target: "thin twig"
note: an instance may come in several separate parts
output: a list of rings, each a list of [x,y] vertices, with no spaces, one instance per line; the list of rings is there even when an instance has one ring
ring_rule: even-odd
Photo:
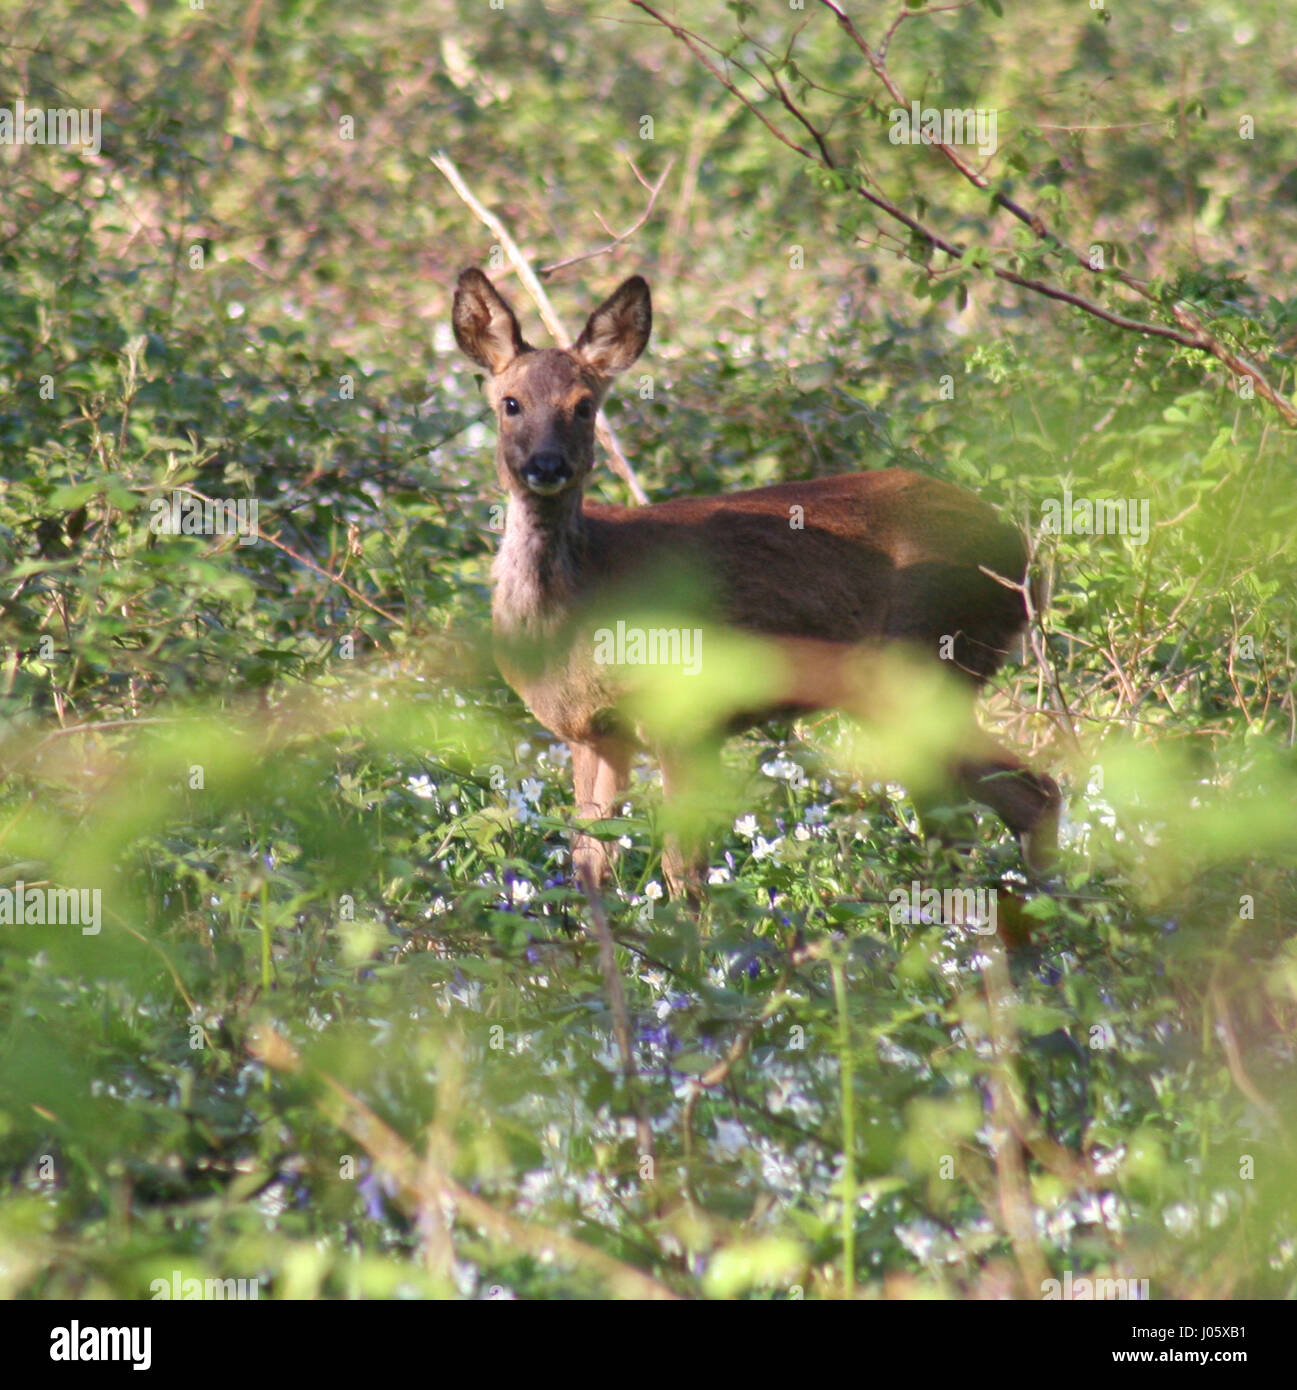
[[[605,231],[609,231],[612,239],[604,245],[593,250],[563,259],[540,267],[537,273],[539,277],[547,277],[561,269],[590,260],[611,252],[627,241],[642,227],[652,213],[659,195],[674,164],[674,155],[668,161],[656,183],[649,186],[632,161],[628,160],[631,168],[642,185],[649,191],[650,197],[642,213],[626,231],[620,234],[612,234],[605,224]]]
[[[632,5],[643,10],[685,44],[714,77],[734,96],[757,117],[776,138],[799,154],[815,162],[814,157],[808,149],[788,137],[766,117],[752,101],[743,94],[701,50],[700,41],[689,31],[670,21],[643,0],[631,0]]]
[[[1049,1272],[1034,1227],[1033,1206],[1021,1139],[1022,1124],[1017,1081],[1013,1069],[1018,1050],[1018,1037],[1013,1015],[1013,991],[1004,952],[997,937],[989,937],[986,943],[987,964],[982,973],[989,1011],[990,1037],[994,1057],[988,1077],[994,1138],[994,1158],[1001,1216],[1027,1297],[1039,1297]]]
[[[774,1012],[773,1003],[781,999],[788,984],[791,967],[786,965],[764,1008],[741,1026],[723,1057],[695,1079],[690,1088],[682,1114],[683,1147],[687,1158],[692,1153],[693,1115],[704,1090],[718,1086],[727,1080],[734,1066],[747,1052],[756,1033]]]
[[[879,45],[878,54],[880,61],[886,58],[892,39],[901,25],[907,20],[939,13],[957,11],[971,7],[978,0],[958,0],[954,4],[937,5],[916,9],[903,9],[893,21]]]
[[[1228,1002],[1225,996],[1217,970],[1208,989],[1216,1024],[1216,1031],[1225,1055],[1227,1068],[1236,1088],[1273,1124],[1279,1124],[1278,1111],[1260,1091],[1247,1072]]]
[[[254,530],[257,537],[267,542],[294,560],[342,589],[377,614],[398,627],[404,627],[405,621],[400,616],[378,605],[339,576],[330,572],[308,557],[296,551],[277,537],[263,530],[259,524],[254,523]],[[216,501],[188,485],[176,484],[174,490],[186,493],[212,506],[219,505]]]
[[[653,1138],[635,1064],[629,1015],[623,982],[616,966],[614,939],[597,883],[589,868],[583,865],[578,870],[578,881],[589,905],[616,1038],[626,1087],[636,1113],[637,1140],[641,1156],[653,1157]]]

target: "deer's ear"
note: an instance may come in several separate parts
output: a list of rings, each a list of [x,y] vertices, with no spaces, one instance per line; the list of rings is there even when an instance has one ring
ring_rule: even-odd
[[[633,276],[625,281],[606,302],[593,312],[571,351],[599,375],[608,376],[626,369],[637,359],[648,342],[652,325],[651,297],[648,284],[641,276]]]
[[[522,338],[516,317],[509,305],[480,270],[471,267],[461,272],[455,290],[452,318],[454,334],[459,347],[469,358],[495,375],[504,370],[519,354],[531,350]]]

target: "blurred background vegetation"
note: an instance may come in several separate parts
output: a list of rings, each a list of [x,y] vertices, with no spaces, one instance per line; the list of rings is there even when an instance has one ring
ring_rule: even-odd
[[[824,5],[685,3],[665,14],[781,130],[797,122],[724,56],[779,84],[835,152],[828,174],[786,147],[651,13],[616,0],[394,0],[342,7],[305,0],[239,5],[4,3],[0,7],[0,103],[102,110],[102,149],[0,147],[0,880],[101,889],[104,929],[0,926],[0,1289],[6,1296],[147,1297],[154,1278],[257,1278],[265,1296],[1038,1296],[1044,1277],[1146,1279],[1154,1299],[1297,1293],[1293,743],[1294,446],[1284,418],[1211,355],[1129,332],[995,278],[994,268],[1044,275],[1131,311],[1117,283],[1079,285],[1032,233],[928,150],[888,142],[890,99]],[[975,489],[1027,528],[1054,596],[1026,661],[1002,672],[983,717],[1066,786],[1065,861],[1047,893],[1024,884],[1015,847],[988,816],[971,855],[954,861],[922,846],[904,788],[853,778],[833,719],[750,733],[727,750],[737,787],[700,917],[662,899],[657,773],[645,762],[614,833],[626,846],[608,909],[634,1034],[637,1076],[623,1076],[587,905],[567,879],[568,759],[493,672],[487,575],[499,520],[489,422],[448,326],[454,273],[481,264],[518,306],[532,342],[548,341],[499,247],[429,161],[443,149],[539,269],[624,241],[544,276],[570,329],[627,273],[654,284],[655,339],[607,412],[653,499],[902,463]],[[1098,13],[1080,0],[1003,1],[913,17],[892,34],[887,67],[924,105],[996,108],[1000,147],[987,178],[1150,290],[1136,316],[1172,327],[1178,301],[1289,395],[1297,333],[1297,18],[1283,0],[1157,0]],[[258,500],[260,539],[154,533],[149,504],[176,491]],[[1000,935],[893,917],[888,894],[914,883],[996,888]],[[1046,533],[1041,508],[1064,492],[1148,501],[1149,539]],[[971,252],[957,268],[853,193],[861,180]],[[845,6],[874,43],[903,11],[872,0]],[[596,494],[630,500],[606,469]]]

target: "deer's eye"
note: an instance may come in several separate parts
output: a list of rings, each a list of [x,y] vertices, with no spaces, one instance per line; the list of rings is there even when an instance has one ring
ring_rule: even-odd
[[[578,418],[582,420],[590,420],[594,415],[594,408],[592,400],[588,398],[584,398],[577,403],[575,407],[575,413]]]
[[[521,407],[516,398],[510,397],[505,397],[502,401],[504,412],[507,416],[518,416],[521,412]]]

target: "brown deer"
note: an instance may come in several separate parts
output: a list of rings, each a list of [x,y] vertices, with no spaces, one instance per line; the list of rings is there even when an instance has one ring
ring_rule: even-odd
[[[534,349],[523,340],[514,312],[481,271],[463,270],[454,295],[453,328],[461,350],[490,374],[484,391],[498,418],[497,470],[508,501],[503,539],[494,564],[493,624],[502,673],[542,724],[571,747],[575,797],[582,818],[605,818],[626,788],[640,732],[627,710],[625,669],[596,661],[591,624],[613,594],[633,599],[671,573],[690,575],[709,595],[711,615],[728,629],[763,637],[783,659],[773,685],[768,675],[735,694],[722,734],[782,714],[837,708],[868,719],[871,689],[861,653],[907,650],[959,674],[967,714],[945,758],[949,784],[992,808],[1019,837],[1028,866],[1044,870],[1053,859],[1060,797],[1052,778],[1033,772],[977,729],[973,708],[976,691],[998,667],[1027,617],[1023,585],[1028,561],[1022,537],[979,498],[954,486],[903,469],[884,469],[631,508],[590,502],[582,493],[594,463],[595,418],[613,377],[628,368],[643,352],[652,330],[649,286],[639,275],[629,278],[593,313],[571,349]],[[705,861],[703,845],[668,839],[663,868],[673,892],[692,891]],[[665,799],[700,778],[700,748],[658,745]],[[573,863],[581,880],[601,882],[612,860],[608,847],[589,834],[576,834]]]

